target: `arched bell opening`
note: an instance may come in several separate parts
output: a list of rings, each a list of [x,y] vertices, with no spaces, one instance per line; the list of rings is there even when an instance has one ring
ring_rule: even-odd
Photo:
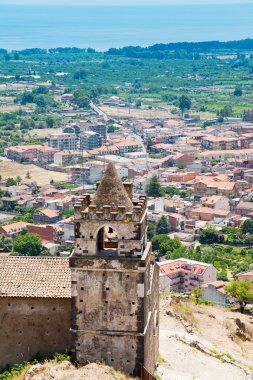
[[[97,253],[100,255],[116,256],[116,255],[118,251],[118,243],[119,239],[117,234],[114,229],[110,226],[107,226],[107,225],[100,228],[97,234]]]

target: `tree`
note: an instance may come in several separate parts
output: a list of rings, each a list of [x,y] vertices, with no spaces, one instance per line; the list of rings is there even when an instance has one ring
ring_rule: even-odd
[[[81,80],[82,78],[82,80],[86,79],[87,75],[87,73],[85,69],[81,69],[77,70],[74,74],[74,79]]]
[[[200,287],[196,287],[192,289],[192,295],[194,296],[196,305],[199,303],[199,300],[203,294],[203,289],[200,288]]]
[[[152,141],[153,140],[149,137],[147,140],[146,147],[147,145],[147,150],[150,150],[153,144]]]
[[[217,274],[217,280],[226,281],[228,281],[227,272],[226,270],[223,270]]]
[[[18,183],[17,182],[15,179],[11,178],[7,178],[6,183],[6,187],[14,186]]]
[[[147,239],[150,240],[155,236],[156,232],[156,227],[154,223],[150,222],[148,222],[147,225],[148,229],[147,227]]]
[[[15,51],[13,56],[14,60],[19,60],[19,55],[17,51]]]
[[[4,235],[0,235],[0,251],[7,252],[11,252],[12,250],[12,239]]]
[[[181,110],[182,116],[185,111],[190,109],[191,107],[191,102],[190,98],[185,95],[182,95],[179,99],[179,109]]]
[[[200,243],[205,244],[214,244],[219,242],[219,237],[218,233],[215,228],[210,226],[200,232],[199,239]]]
[[[248,281],[231,281],[231,283],[225,287],[225,294],[230,296],[234,298],[240,305],[240,309],[241,313],[244,313],[245,308],[248,303],[253,299],[253,285]]]
[[[52,116],[50,115],[46,117],[46,124],[48,128],[53,128],[55,124],[55,118]]]
[[[163,243],[171,239],[169,238],[171,237],[169,237],[165,234],[166,235],[163,234],[159,235],[155,235],[152,239],[152,246],[154,251],[158,251]]]
[[[233,110],[231,106],[232,105],[225,105],[224,108],[219,111],[218,116],[223,117],[221,118],[228,117],[232,116],[233,112]]]
[[[237,85],[234,91],[234,96],[240,97],[241,95],[242,97],[243,92],[242,91],[242,87],[239,85]]]
[[[28,103],[33,103],[34,99],[34,94],[32,92],[26,91],[25,91],[22,96],[21,100],[21,104],[24,105],[26,105]]]
[[[171,228],[167,218],[164,215],[160,218],[159,219],[157,223],[156,230],[157,235],[158,234],[167,234],[169,233]]]
[[[32,233],[28,233],[23,235],[19,235],[13,245],[13,251],[23,256],[38,256],[42,253],[43,249],[40,236],[38,234]]]
[[[25,178],[28,179],[32,178],[31,177],[29,171],[27,171]]]
[[[163,190],[162,190],[160,182],[158,176],[154,175],[150,178],[150,179],[147,185],[146,192],[148,196],[155,197],[161,197],[163,194]]]
[[[175,252],[183,247],[184,248],[181,242],[176,238],[172,239],[168,235],[164,234],[159,234],[161,235],[155,235],[152,239],[152,244],[153,250],[157,252],[157,257],[159,258],[165,255],[171,256],[170,255],[170,254]],[[181,250],[180,253],[179,257],[183,255]]]
[[[244,233],[248,233],[252,234],[253,232],[253,219],[248,219],[246,220],[245,220],[241,227],[241,232]]]
[[[90,100],[88,94],[82,90],[76,90],[74,93],[74,103],[78,106],[82,108],[88,108],[90,103]]]

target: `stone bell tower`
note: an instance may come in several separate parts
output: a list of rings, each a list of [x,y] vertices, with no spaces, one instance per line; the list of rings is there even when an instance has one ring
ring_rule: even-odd
[[[72,290],[72,349],[73,359],[81,364],[97,360],[133,375],[138,376],[142,365],[150,372],[154,372],[158,354],[159,314],[159,285],[158,268],[151,253],[151,245],[147,240],[147,201],[145,196],[140,196],[138,200],[132,198],[132,185],[128,183],[122,183],[113,164],[109,163],[95,195],[82,195],[76,205],[74,217],[76,242],[74,252],[70,259]]]

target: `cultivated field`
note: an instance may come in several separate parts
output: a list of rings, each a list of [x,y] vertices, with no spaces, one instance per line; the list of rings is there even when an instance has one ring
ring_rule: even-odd
[[[28,132],[29,137],[34,138],[47,138],[50,134],[55,133],[61,133],[62,131],[62,129],[60,128],[45,128],[41,129],[34,129]]]
[[[42,185],[50,183],[51,180],[58,181],[67,181],[68,175],[65,173],[56,172],[43,169],[31,164],[27,165],[23,165],[12,161],[8,161],[2,160],[4,161],[0,161],[0,174],[3,178],[14,177],[20,176],[24,180],[28,171],[31,179],[36,181],[37,183]]]
[[[155,109],[148,110],[144,109],[133,109],[117,107],[103,106],[99,106],[99,110],[100,108],[104,113],[110,117],[121,117],[134,118],[141,119],[146,118],[144,119],[164,118],[170,118],[172,117],[171,113],[165,110]]]

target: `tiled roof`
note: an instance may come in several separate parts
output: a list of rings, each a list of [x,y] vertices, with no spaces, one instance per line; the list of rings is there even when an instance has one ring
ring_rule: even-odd
[[[10,257],[0,257],[0,297],[23,297],[46,298],[71,298],[71,274],[69,266],[69,260],[64,258],[52,257],[28,257],[20,256]]]
[[[59,212],[55,210],[47,209],[43,209],[38,212],[41,213],[45,216],[49,218],[59,217],[57,216],[59,216]]]
[[[164,276],[165,275],[169,276],[174,273],[184,272],[189,273],[191,273],[191,275],[198,275],[202,276],[207,269],[207,268],[211,266],[212,265],[208,264],[191,260],[181,258],[179,259],[173,260],[169,260],[164,262],[158,263],[160,268],[160,276]]]
[[[8,234],[10,233],[14,233],[18,232],[23,229],[21,228],[26,228],[29,224],[30,223],[20,221],[22,222],[18,222],[6,225],[0,227],[1,231],[3,231]]]

